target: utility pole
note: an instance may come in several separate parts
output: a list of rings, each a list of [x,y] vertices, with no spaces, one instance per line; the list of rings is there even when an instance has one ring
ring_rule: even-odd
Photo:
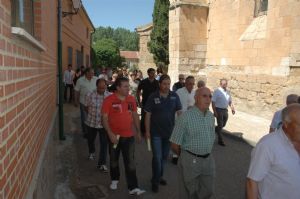
[[[58,43],[58,98],[59,116],[59,138],[60,140],[64,140],[66,139],[64,133],[64,121],[63,102],[63,91],[62,72],[62,0],[58,0]]]

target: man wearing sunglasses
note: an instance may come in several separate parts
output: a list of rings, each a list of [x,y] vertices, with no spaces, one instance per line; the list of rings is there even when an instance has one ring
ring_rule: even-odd
[[[218,144],[222,146],[226,146],[221,135],[223,127],[225,127],[226,124],[228,119],[228,106],[230,106],[233,115],[235,114],[235,110],[233,105],[231,96],[228,90],[227,89],[227,80],[225,79],[221,79],[220,82],[220,87],[215,90],[212,97],[212,106],[214,114],[217,119],[217,126],[215,129],[216,132],[218,137]]]

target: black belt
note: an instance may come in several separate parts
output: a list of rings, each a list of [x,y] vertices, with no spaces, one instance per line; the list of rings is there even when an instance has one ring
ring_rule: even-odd
[[[199,155],[187,150],[185,151],[192,155],[196,157],[206,158],[209,157],[210,153],[202,155]]]
[[[216,109],[227,110],[229,109],[226,108],[220,108],[216,107]]]

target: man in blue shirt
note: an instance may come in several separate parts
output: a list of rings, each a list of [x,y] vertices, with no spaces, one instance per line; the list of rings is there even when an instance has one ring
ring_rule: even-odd
[[[175,121],[175,113],[180,114],[182,107],[178,95],[174,92],[170,91],[170,83],[171,81],[169,75],[162,75],[159,80],[159,90],[151,94],[148,99],[145,107],[146,115],[145,120],[146,134],[146,138],[151,138],[151,143],[153,155],[152,162],[152,192],[158,192],[158,184],[164,185],[168,184],[163,178],[164,162],[167,158],[170,150],[170,144],[169,139],[173,129]]]

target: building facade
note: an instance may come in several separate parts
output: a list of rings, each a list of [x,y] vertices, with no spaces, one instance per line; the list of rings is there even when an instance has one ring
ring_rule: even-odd
[[[136,66],[138,66],[139,60],[139,52],[137,51],[120,51],[120,56],[124,58],[126,60],[121,64],[124,64],[129,68]]]
[[[227,78],[232,95],[238,111],[269,120],[277,109],[283,106],[285,97],[291,93],[299,94],[300,88],[300,5],[300,1],[270,0],[257,0],[253,1],[241,0],[228,0],[224,1],[206,0],[170,0],[169,23],[169,42],[170,60],[169,71],[174,81],[179,73],[193,74],[206,81],[209,87],[216,88],[221,78]],[[261,132],[258,138],[265,133]]]
[[[63,40],[62,53],[63,67],[65,70],[70,63],[74,70],[82,66],[89,67],[91,66],[91,58],[90,54],[91,50],[91,42],[92,34],[95,30],[95,29],[84,7],[81,7],[77,14],[67,14],[63,15],[62,24],[62,42]],[[73,0],[63,0],[62,3],[62,8],[63,12],[68,13],[72,13],[74,9]]]
[[[20,199],[26,198],[31,199],[53,199],[55,187],[55,153],[58,136],[57,124],[58,116],[57,100],[58,86],[58,19],[57,15],[58,1],[52,0],[1,0],[0,5],[0,120],[0,199],[7,199],[15,198]],[[73,26],[64,24],[65,53],[68,46],[73,46],[74,51],[82,48],[75,42],[71,45],[66,36],[74,28],[82,38],[87,38],[81,40],[77,38],[82,43],[84,55],[89,57],[90,36],[91,26],[89,21],[79,23],[73,15]],[[86,14],[80,9],[78,15],[87,20]],[[77,56],[73,56],[73,65]],[[90,58],[83,58],[84,62]],[[64,6],[62,11],[67,11]],[[69,20],[64,17],[64,21]]]

